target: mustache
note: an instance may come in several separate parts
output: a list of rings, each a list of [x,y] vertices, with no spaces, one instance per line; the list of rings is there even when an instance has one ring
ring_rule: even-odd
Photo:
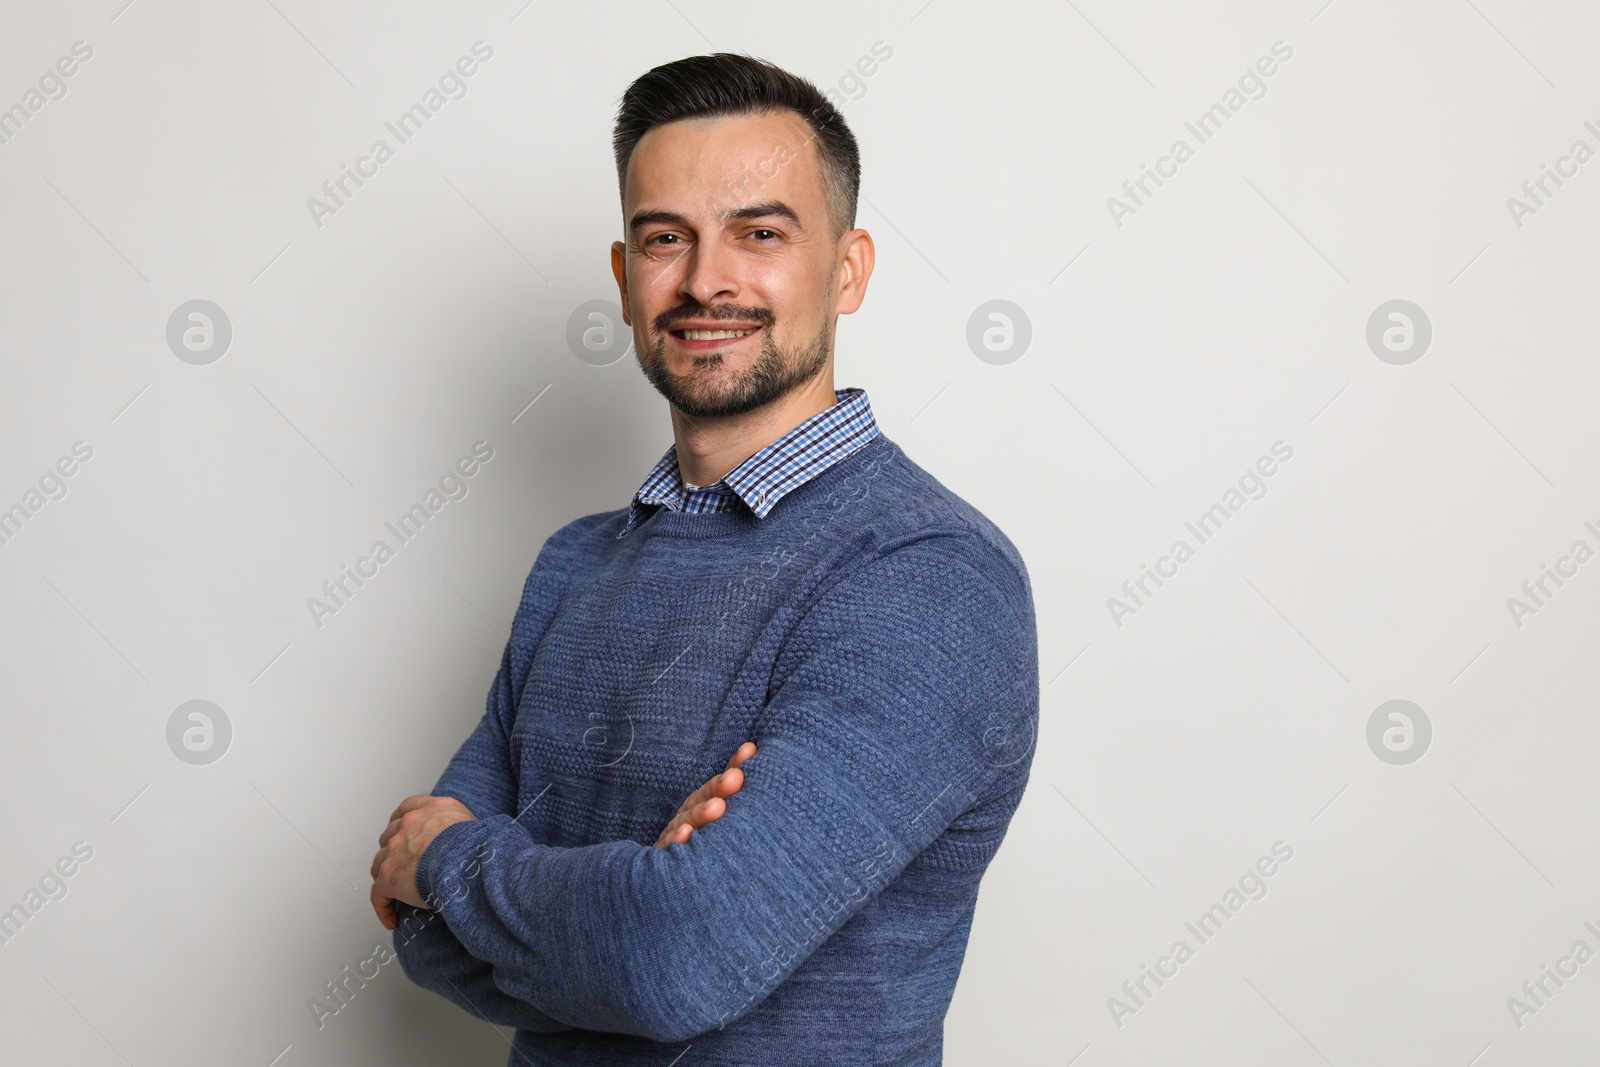
[[[667,332],[677,322],[692,319],[708,319],[721,321],[734,320],[752,322],[765,326],[771,326],[775,318],[769,309],[728,304],[721,304],[705,307],[695,304],[686,304],[672,308],[655,317],[653,324],[657,332]]]

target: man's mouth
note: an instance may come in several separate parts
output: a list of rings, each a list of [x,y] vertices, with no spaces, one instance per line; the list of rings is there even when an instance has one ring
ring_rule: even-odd
[[[668,331],[677,339],[694,348],[709,348],[756,333],[763,327],[754,326],[734,329],[681,328]]]

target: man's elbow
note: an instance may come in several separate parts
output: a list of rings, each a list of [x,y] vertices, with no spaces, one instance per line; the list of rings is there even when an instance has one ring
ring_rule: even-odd
[[[629,1012],[633,1033],[659,1043],[682,1043],[723,1025],[716,1015],[699,1010],[697,1005],[690,1003],[674,1003],[663,1006],[638,1007]]]
[[[737,957],[727,953],[695,953],[695,960],[673,960],[655,944],[636,954],[636,965],[623,971],[617,992],[619,1004],[638,1035],[660,1043],[680,1043],[722,1028],[744,1015],[774,990],[775,981],[760,981],[729,961]]]
[[[445,983],[436,974],[440,962],[435,953],[429,953],[421,939],[417,935],[418,931],[414,931],[408,936],[402,935],[403,924],[394,931],[393,950],[402,972],[412,984],[436,992],[444,992]]]
[[[414,985],[440,994],[453,1002],[459,1003],[459,993],[452,985],[452,976],[459,978],[464,954],[458,944],[451,944],[453,937],[434,912],[402,906],[399,910],[399,923],[392,934],[393,950],[402,972]]]
[[[693,997],[700,995],[665,975],[657,977],[640,968],[625,966],[618,963],[594,974],[586,982],[559,981],[553,985],[549,974],[536,980],[499,966],[494,969],[494,983],[505,996],[535,1002],[542,997],[549,999],[545,1009],[570,1020],[571,1024],[586,1029],[645,1038],[657,1042],[683,1041],[717,1026],[717,1019],[707,1019],[697,1012]]]

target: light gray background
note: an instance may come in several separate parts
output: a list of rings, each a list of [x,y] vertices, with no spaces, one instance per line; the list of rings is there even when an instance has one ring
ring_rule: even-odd
[[[95,53],[0,151],[0,507],[13,505],[80,438],[94,455],[0,552],[5,724],[0,909],[18,902],[79,839],[95,854],[0,952],[0,1029],[7,1063],[251,1065],[503,1063],[505,1036],[406,982],[394,963],[319,1030],[306,1002],[387,940],[366,899],[377,832],[400,797],[427,789],[480,715],[524,577],[546,535],[575,516],[620,506],[671,439],[665,407],[629,357],[599,368],[574,357],[564,338],[574,308],[616,295],[606,256],[620,229],[609,126],[626,83],[656,63],[711,50],[751,51],[850,95],[843,109],[864,150],[861,224],[877,239],[878,268],[862,312],[840,321],[838,384],[866,387],[885,433],[1009,532],[1029,564],[1039,615],[1043,704],[1031,786],[986,881],[945,1035],[950,1064],[1576,1065],[1600,1043],[1600,961],[1590,961],[1519,1027],[1505,1002],[1600,924],[1596,690],[1600,563],[1592,560],[1518,627],[1506,601],[1600,522],[1593,322],[1600,160],[1591,160],[1519,227],[1505,202],[1580,139],[1600,149],[1599,13],[1580,2],[972,3],[382,3],[6,2],[0,8],[0,106],[11,106],[79,39]],[[335,618],[314,627],[305,603],[480,438],[496,456]],[[335,216],[314,225],[305,203],[480,38],[494,56]],[[1294,455],[1134,616],[1114,624],[1107,603],[1281,439]],[[232,321],[232,347],[210,366],[181,362],[166,345],[167,317],[191,299],[215,301]],[[224,759],[193,767],[168,750],[168,717],[194,698],[223,707],[234,733]],[[1394,298],[1425,309],[1434,339],[1420,361],[1391,366],[1367,347],[1368,316]],[[1401,697],[1425,709],[1434,737],[1423,759],[1396,767],[1366,745],[1373,709]],[[1022,307],[1034,334],[1021,359],[994,366],[967,347],[968,316],[994,298]],[[1294,855],[1205,946],[1184,929],[1280,839]],[[1280,39],[1294,54],[1205,145],[1184,129]],[[1106,202],[1182,136],[1196,155],[1119,227]],[[1120,1027],[1106,1002],[1182,937],[1196,954]],[[894,55],[857,84],[848,73],[881,40]]]

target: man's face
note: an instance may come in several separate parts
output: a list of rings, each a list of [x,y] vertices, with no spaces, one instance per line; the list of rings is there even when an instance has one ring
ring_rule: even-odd
[[[761,407],[816,376],[828,364],[836,313],[855,310],[860,293],[840,301],[841,241],[834,240],[819,159],[810,129],[799,114],[781,113],[681,120],[650,129],[635,147],[628,166],[624,204],[625,241],[613,247],[613,262],[622,290],[625,319],[633,327],[638,360],[647,378],[672,405],[690,418],[736,415]]]

